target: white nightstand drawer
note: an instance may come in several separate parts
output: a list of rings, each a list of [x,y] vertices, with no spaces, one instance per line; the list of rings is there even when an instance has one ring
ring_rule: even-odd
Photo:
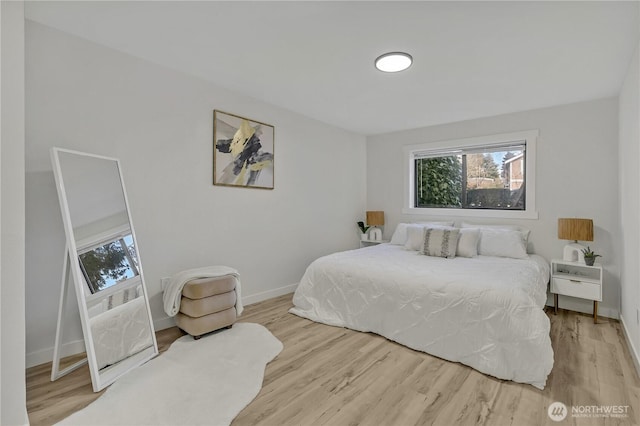
[[[553,277],[552,281],[551,290],[552,293],[560,294],[575,297],[593,300],[602,301],[601,288],[599,284],[590,282]]]

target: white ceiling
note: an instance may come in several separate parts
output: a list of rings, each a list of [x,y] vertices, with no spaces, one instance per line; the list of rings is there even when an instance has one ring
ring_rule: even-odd
[[[339,127],[367,135],[419,127],[617,95],[639,38],[637,2],[402,2],[398,1],[310,2],[184,2],[48,2],[27,2],[25,15],[29,19],[200,78]],[[382,53],[401,50],[412,54],[415,63],[408,71],[387,75],[374,69],[373,60]]]

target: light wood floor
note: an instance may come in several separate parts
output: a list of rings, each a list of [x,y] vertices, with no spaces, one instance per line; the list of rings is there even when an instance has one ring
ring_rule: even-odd
[[[640,425],[640,381],[636,374],[618,321],[602,318],[594,325],[592,317],[563,310],[554,315],[550,313],[555,364],[544,392],[533,387],[488,377],[470,368],[406,348],[376,335],[323,325],[287,313],[292,304],[290,294],[246,307],[241,321],[261,323],[283,342],[284,350],[267,366],[262,390],[253,402],[238,415],[232,426],[257,425],[531,425]],[[88,368],[82,368],[54,382],[49,381],[50,363],[27,369],[27,408],[32,425],[52,424],[87,405],[101,394],[92,392]],[[570,415],[561,423],[552,422],[547,415],[547,408],[553,401],[560,401],[569,406],[609,405],[629,406],[626,418],[577,418]],[[158,332],[159,350],[164,351],[181,333],[176,327]]]

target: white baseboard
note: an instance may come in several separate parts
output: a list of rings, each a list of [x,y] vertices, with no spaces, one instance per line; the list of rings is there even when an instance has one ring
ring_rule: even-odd
[[[564,309],[593,315],[593,302],[591,301],[560,295],[559,298],[558,309]],[[619,311],[620,310],[606,306],[604,306],[600,302],[598,305],[598,316],[599,316],[615,319],[620,319]],[[554,306],[553,295],[549,295],[546,305],[552,307]]]
[[[623,331],[627,345],[635,366],[636,372],[640,379],[640,356],[638,351],[635,347],[629,335],[629,331],[628,330],[623,316],[620,314],[620,321],[622,325]]]
[[[243,295],[242,299],[245,306],[251,304],[294,292],[297,287],[298,283],[293,284],[247,296]],[[156,331],[166,329],[176,325],[174,319],[171,317],[166,316],[156,320],[154,320],[154,327]]]
[[[52,361],[54,348],[52,347],[33,352],[26,354],[25,364],[27,369],[31,367]],[[84,340],[77,340],[63,344],[61,350],[61,358],[64,357],[74,355],[80,353],[85,352],[85,347]]]
[[[154,330],[157,331],[162,330],[173,327],[176,325],[173,317],[164,316],[164,317],[157,319],[153,321],[154,325]]]
[[[247,296],[243,295],[242,299],[244,306],[255,303],[276,297],[286,294],[291,293],[295,291],[298,285],[298,283],[293,284],[270,290],[262,292]]]
[[[247,296],[243,296],[242,300],[244,305],[255,303],[286,294],[294,292],[298,283],[293,284]],[[52,361],[53,357],[53,347],[44,349],[26,354],[26,368],[28,368]],[[61,357],[64,357],[80,353],[85,351],[84,340],[79,340],[63,344]],[[157,331],[169,328],[175,326],[175,320],[171,317],[167,316],[154,320],[154,329]]]

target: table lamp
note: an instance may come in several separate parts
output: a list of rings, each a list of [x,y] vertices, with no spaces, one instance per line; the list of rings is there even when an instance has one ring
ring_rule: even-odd
[[[563,260],[582,263],[585,263],[584,259],[584,255],[582,251],[585,247],[577,242],[579,241],[593,241],[593,222],[591,219],[571,218],[558,218],[558,238],[565,240],[574,240],[574,242],[566,245],[563,252]]]
[[[384,225],[384,211],[366,211],[366,217],[367,225],[372,228],[369,232],[369,239],[373,241],[382,241],[382,230],[376,227]]]

